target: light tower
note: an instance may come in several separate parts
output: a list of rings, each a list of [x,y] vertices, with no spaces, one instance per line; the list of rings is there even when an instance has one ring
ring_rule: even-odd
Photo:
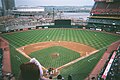
[[[53,9],[53,23],[54,21],[54,7]]]

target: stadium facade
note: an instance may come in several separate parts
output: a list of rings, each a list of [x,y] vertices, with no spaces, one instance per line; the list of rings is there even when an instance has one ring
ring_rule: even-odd
[[[90,13],[90,16],[88,22],[88,28],[94,30],[101,30],[109,32],[113,32],[118,33],[120,34],[120,0],[94,0],[95,2],[95,3]],[[120,67],[119,69],[120,64],[119,59],[120,61],[120,48],[119,46],[116,50],[115,48],[115,51],[111,52],[109,56],[107,61],[106,62],[104,66],[101,70],[99,74],[98,72],[98,76],[97,80],[118,80],[120,79],[119,74],[120,76]]]
[[[29,16],[42,15],[45,10],[44,11],[44,7],[33,7],[23,6],[19,6],[21,7],[17,7],[13,10],[12,11],[12,15],[19,16]]]
[[[94,29],[99,28],[105,31],[116,32],[120,31],[120,1],[118,0],[94,0],[95,2],[95,3],[90,13],[90,18],[89,16],[88,24],[89,28],[90,28]]]

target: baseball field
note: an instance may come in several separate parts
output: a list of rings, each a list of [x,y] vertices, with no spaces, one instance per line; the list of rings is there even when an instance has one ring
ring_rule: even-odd
[[[18,76],[20,71],[19,68],[20,64],[26,62],[30,61],[29,60],[28,58],[16,50],[19,50],[31,58],[36,58],[42,65],[42,66],[46,68],[46,69],[52,67],[52,68],[56,68],[60,70],[60,74],[67,80],[68,75],[70,74],[73,76],[73,80],[84,80],[89,74],[95,66],[100,59],[103,54],[108,46],[112,43],[116,41],[120,40],[120,36],[114,34],[110,34],[101,32],[97,32],[93,31],[76,29],[43,29],[39,30],[33,30],[21,32],[16,32],[7,34],[3,34],[2,37],[9,41],[10,47],[10,53],[11,59],[12,71],[15,75],[16,77]]]

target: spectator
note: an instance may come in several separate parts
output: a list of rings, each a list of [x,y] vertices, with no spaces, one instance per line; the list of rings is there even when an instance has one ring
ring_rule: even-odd
[[[37,60],[34,58],[33,57],[30,61],[31,63],[35,63],[38,67],[40,72],[40,77],[44,76],[43,75],[43,72],[42,67],[38,60]]]
[[[50,80],[48,79],[43,77],[43,72],[41,64],[34,58],[33,58],[29,61],[31,62],[21,64],[20,67],[21,72],[19,78],[19,80]]]
[[[58,80],[61,80],[62,78],[61,74],[60,76],[59,74],[57,77]]]
[[[52,76],[50,76],[49,79],[52,80]]]
[[[19,80],[39,80],[40,76],[40,74],[39,69],[37,65],[33,63],[24,63],[20,65],[20,68],[21,72]]]
[[[68,75],[68,80],[72,80],[72,76],[70,75]]]
[[[57,80],[64,80],[64,76],[63,78],[62,75],[58,75],[57,78]]]

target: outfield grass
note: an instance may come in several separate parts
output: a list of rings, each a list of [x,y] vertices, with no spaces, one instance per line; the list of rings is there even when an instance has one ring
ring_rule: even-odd
[[[15,50],[15,46],[16,48],[29,44],[39,42],[43,42],[52,40],[53,41],[71,41],[81,43],[88,45],[97,49],[102,49],[101,51],[96,54],[95,54],[76,63],[68,67],[64,68],[61,72],[61,73],[65,78],[66,79],[68,75],[69,74],[73,74],[74,78],[74,80],[83,80],[90,72],[96,64],[101,57],[104,52],[104,50],[102,48],[106,47],[112,43],[118,40],[120,40],[120,36],[108,34],[103,33],[99,32],[95,32],[83,30],[65,29],[48,29],[44,30],[34,30],[23,32],[19,32],[8,34],[2,34],[2,36],[10,42],[10,45],[13,45],[10,49],[11,55],[11,61],[13,74],[14,72],[16,76],[17,76],[19,72],[19,65],[24,62],[25,62],[29,61]],[[50,59],[46,54],[48,54],[48,52],[56,50],[57,49],[52,49],[50,48],[46,50],[37,51],[34,56],[34,54],[32,54],[29,56],[36,57],[42,64],[42,65],[46,66],[46,67],[51,67],[53,65],[51,63],[47,62],[46,62],[47,64],[44,64],[42,63],[45,63],[46,59],[50,60]],[[63,50],[57,51],[62,53],[59,54],[62,54],[67,55],[69,52],[69,58],[71,54],[72,57],[72,53],[65,49],[65,50],[61,48]],[[66,63],[62,63],[58,64],[53,60],[54,67],[56,67],[60,66]],[[93,59],[91,62],[88,62],[88,59],[94,58],[92,57],[96,57],[94,61]],[[63,62],[65,58],[69,63],[70,59],[63,56]],[[76,59],[74,58],[78,57],[78,52],[77,55],[72,58],[71,60]],[[35,55],[39,54],[40,58],[37,56]],[[45,52],[45,54],[42,53],[41,51]],[[48,66],[46,65],[49,64],[51,64],[52,65],[48,65]],[[44,56],[46,57],[44,58],[43,56]],[[67,54],[65,53],[68,52]],[[48,35],[48,39],[47,37]],[[43,58],[41,58],[42,56]],[[13,47],[14,46],[14,49]],[[67,52],[64,52],[65,51]]]
[[[78,53],[69,49],[63,47],[57,46],[53,46],[55,47],[52,47],[41,50],[31,53],[30,56],[33,57],[37,58],[42,65],[47,68],[51,67],[56,68],[61,66],[67,63],[80,57],[80,53]],[[51,56],[55,53],[59,53],[59,56],[57,57],[53,57]]]
[[[4,34],[3,37],[7,39],[10,43],[16,47],[20,47],[28,44],[39,42],[50,41],[50,40],[55,41],[70,41],[82,43],[93,47],[97,49],[99,49],[108,45],[109,45],[113,42],[120,39],[120,36],[112,35],[99,32],[95,32],[83,30],[66,29],[53,29],[51,30],[33,30],[24,32],[20,32],[9,34]],[[48,39],[47,37],[48,35]]]
[[[72,65],[63,69],[62,68],[61,74],[65,79],[66,80],[67,80],[68,75],[70,75],[71,73],[73,80],[84,80],[85,78],[89,76],[89,74],[98,62],[100,60],[106,49],[107,48],[105,48],[101,50],[95,54],[92,55],[84,59],[83,59]],[[98,75],[93,74],[91,75],[94,76],[92,75],[96,76]],[[89,60],[91,61],[88,61]]]

